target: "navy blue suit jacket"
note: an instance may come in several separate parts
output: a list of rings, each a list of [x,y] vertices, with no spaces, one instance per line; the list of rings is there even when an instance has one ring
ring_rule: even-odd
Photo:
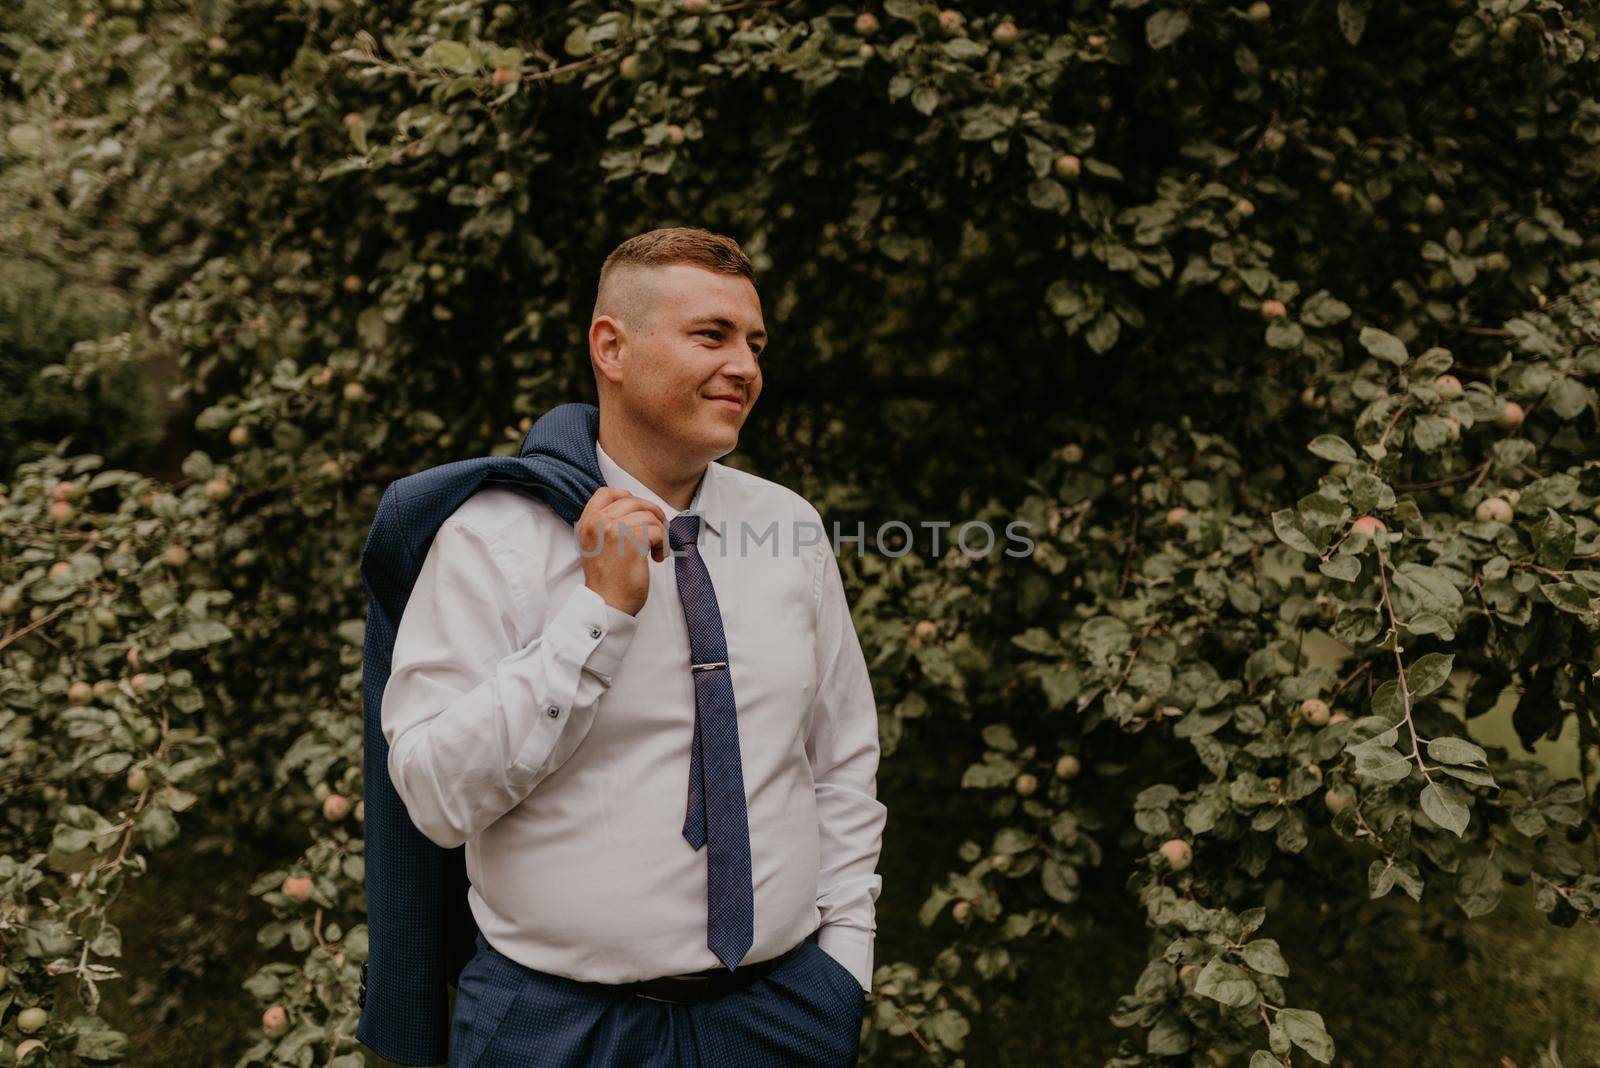
[[[413,824],[389,777],[387,741],[381,728],[381,702],[390,673],[397,628],[431,542],[444,520],[486,483],[510,483],[544,501],[569,523],[575,523],[594,492],[604,484],[595,451],[599,413],[593,405],[569,402],[548,411],[529,431],[516,456],[489,456],[448,463],[397,480],[384,492],[362,553],[361,574],[369,600],[363,663],[365,880],[369,950],[362,971],[357,1039],[388,1060],[407,1065],[445,1065],[450,1023],[446,984],[454,985],[474,951],[478,927],[468,905],[464,846],[446,850],[425,837]]]

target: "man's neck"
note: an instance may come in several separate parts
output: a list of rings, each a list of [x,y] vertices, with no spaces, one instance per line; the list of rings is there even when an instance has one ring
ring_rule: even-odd
[[[657,450],[636,446],[624,433],[608,434],[606,423],[602,418],[598,438],[599,446],[616,464],[650,489],[676,510],[683,511],[691,502],[708,466],[704,462],[695,467],[672,463],[672,458]]]

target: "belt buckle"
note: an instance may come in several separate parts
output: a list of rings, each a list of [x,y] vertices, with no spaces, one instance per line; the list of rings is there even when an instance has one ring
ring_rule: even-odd
[[[664,981],[669,984],[690,983],[709,983],[712,977],[705,975],[688,974],[662,977],[660,981]],[[696,1003],[692,1000],[658,996],[640,991],[635,991],[635,996],[647,1000],[670,1004],[678,1004],[683,1005]],[[703,993],[706,987],[695,993]]]

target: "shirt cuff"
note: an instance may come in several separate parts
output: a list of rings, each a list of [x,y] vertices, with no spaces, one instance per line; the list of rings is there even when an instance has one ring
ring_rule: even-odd
[[[609,605],[599,594],[585,585],[579,585],[545,628],[543,637],[568,659],[609,681],[619,668],[639,625],[638,618]]]
[[[865,991],[870,993],[874,951],[874,933],[839,924],[823,925],[817,933],[817,945],[851,972]]]

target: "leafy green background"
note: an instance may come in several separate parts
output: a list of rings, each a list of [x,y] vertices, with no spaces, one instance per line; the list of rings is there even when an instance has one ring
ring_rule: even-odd
[[[510,451],[539,412],[592,391],[583,344],[599,263],[626,236],[663,225],[697,225],[738,238],[755,262],[771,344],[763,402],[729,462],[796,488],[846,532],[891,520],[1030,522],[1033,552],[868,554],[841,557],[878,697],[889,830],[863,1060],[874,1064],[1595,1064],[1600,841],[1596,836],[1600,302],[1596,5],[1516,1],[1184,5],[1134,0],[1015,9],[698,0],[612,4],[22,2],[0,14],[7,75],[0,154],[0,413],[0,784],[0,1063],[34,1039],[27,1062],[359,1066],[354,995],[365,943],[360,816],[326,799],[361,797],[359,552],[381,491],[398,476],[465,456]]]

